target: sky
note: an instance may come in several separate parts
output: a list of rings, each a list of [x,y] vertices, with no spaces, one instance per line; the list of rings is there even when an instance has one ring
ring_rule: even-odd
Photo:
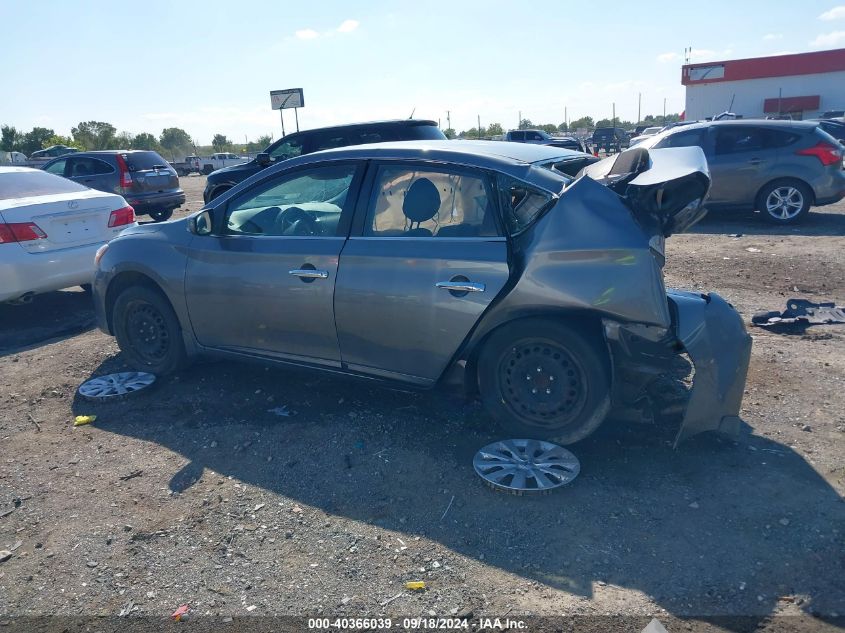
[[[664,2],[611,0],[607,2],[461,0],[416,2],[319,0],[308,2],[249,0],[102,2],[91,0],[0,1],[4,53],[0,68],[0,122],[27,131],[37,124],[65,135],[82,120],[107,121],[120,131],[160,133],[164,127],[182,127],[200,144],[208,144],[217,132],[236,142],[282,132],[279,112],[270,109],[270,90],[302,87],[306,106],[298,111],[301,129],[348,122],[407,117],[434,119],[459,131],[498,122],[506,129],[518,126],[519,114],[536,124],[572,120],[586,115],[611,118],[614,104],[619,119],[636,120],[640,92],[643,114],[659,114],[684,110],[684,90],[680,83],[684,49],[692,46],[691,61],[702,62],[845,47],[845,4],[821,0],[755,0]],[[285,111],[286,132],[296,129],[293,111]]]

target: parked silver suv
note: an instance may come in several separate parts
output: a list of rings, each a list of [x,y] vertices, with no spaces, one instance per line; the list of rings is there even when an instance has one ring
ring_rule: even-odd
[[[759,210],[767,220],[781,224],[793,223],[805,217],[811,206],[821,206],[837,202],[845,196],[845,171],[843,167],[843,147],[815,122],[740,119],[699,123],[671,129],[639,143],[637,147],[656,148],[699,146],[704,150],[713,182],[706,205],[711,209]]]

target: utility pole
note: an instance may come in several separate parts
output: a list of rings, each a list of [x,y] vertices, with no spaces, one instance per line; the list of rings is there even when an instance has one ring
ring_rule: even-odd
[[[641,93],[642,92],[638,93],[638,110],[637,125],[639,125],[641,121]]]
[[[478,134],[478,139],[481,139],[481,128],[480,119],[480,115],[481,114],[477,115],[477,120],[478,128],[477,126]]]
[[[616,127],[616,119],[615,106],[615,102],[613,102],[613,109],[612,126],[615,127]]]
[[[565,106],[565,119],[564,123],[567,131],[569,131],[568,116],[568,107]]]
[[[451,129],[450,111],[448,109],[447,112],[447,129]]]
[[[517,129],[521,129],[522,122],[522,118],[521,111],[519,111],[519,116]]]
[[[663,123],[665,126],[666,120],[666,99],[664,96],[663,105]]]

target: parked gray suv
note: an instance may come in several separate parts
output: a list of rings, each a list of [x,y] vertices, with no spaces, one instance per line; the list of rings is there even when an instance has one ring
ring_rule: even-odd
[[[65,177],[93,189],[122,195],[134,209],[136,215],[149,215],[154,221],[162,221],[170,218],[174,209],[184,204],[186,197],[180,186],[177,172],[157,152],[142,150],[106,150],[77,153],[63,156],[46,163],[41,169]]]
[[[741,210],[758,209],[767,220],[780,224],[794,223],[805,217],[811,206],[821,206],[837,202],[845,196],[845,171],[843,167],[843,147],[816,122],[769,120],[726,120],[700,123],[668,130],[642,142],[636,147],[655,148],[698,146],[704,150],[711,174],[712,184],[706,206],[711,209],[727,208]]]

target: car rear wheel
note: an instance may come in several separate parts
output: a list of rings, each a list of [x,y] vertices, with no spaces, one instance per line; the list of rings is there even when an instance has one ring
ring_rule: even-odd
[[[504,429],[515,437],[544,439],[563,444],[571,444],[588,436],[602,423],[610,408],[610,389],[608,376],[600,347],[576,329],[548,319],[526,319],[505,326],[495,332],[486,343],[479,358],[478,367],[479,390],[485,407]]]
[[[153,210],[149,212],[149,215],[154,221],[159,222],[168,220],[173,214],[173,209],[161,209],[159,210]]]
[[[160,375],[171,373],[180,369],[186,364],[187,358],[183,341],[181,328],[177,317],[169,303],[158,291],[142,286],[132,286],[121,292],[115,302],[113,310],[113,323],[116,340],[128,364],[136,370],[145,371]]]
[[[758,208],[768,221],[779,224],[788,224],[800,221],[808,214],[812,198],[812,191],[802,182],[791,180],[782,180],[770,183],[761,190],[758,199]]]

